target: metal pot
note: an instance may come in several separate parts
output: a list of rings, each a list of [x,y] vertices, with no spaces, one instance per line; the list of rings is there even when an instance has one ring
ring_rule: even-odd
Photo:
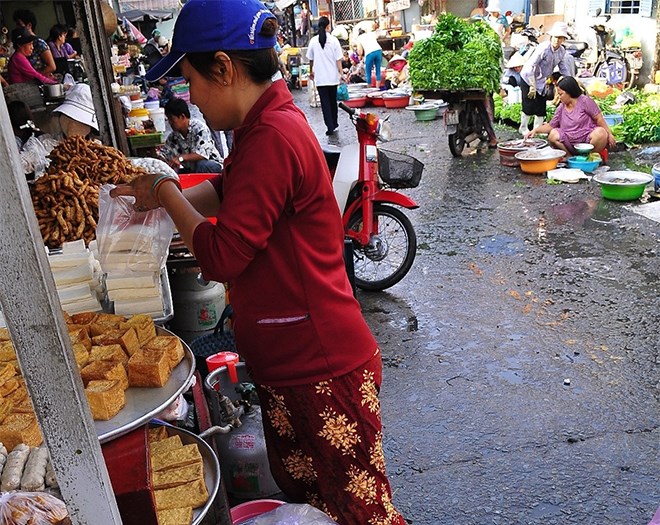
[[[53,84],[51,85],[44,85],[44,93],[45,97],[50,98],[60,98],[64,96],[64,84]]]

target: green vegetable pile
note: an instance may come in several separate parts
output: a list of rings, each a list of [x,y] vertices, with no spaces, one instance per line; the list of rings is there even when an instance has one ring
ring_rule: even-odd
[[[499,83],[502,70],[502,53],[501,42],[497,34],[483,21],[466,21],[450,14],[443,14],[439,18],[433,35],[426,39],[418,41],[410,51],[408,58],[410,79],[414,89],[423,90],[443,89],[459,91],[469,89],[482,89],[491,94],[499,91]]]

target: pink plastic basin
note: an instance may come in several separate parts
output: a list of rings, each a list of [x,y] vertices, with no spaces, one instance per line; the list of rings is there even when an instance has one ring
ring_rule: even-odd
[[[238,505],[230,509],[232,522],[233,525],[238,525],[252,518],[271,511],[285,503],[279,500],[262,499],[246,502]]]

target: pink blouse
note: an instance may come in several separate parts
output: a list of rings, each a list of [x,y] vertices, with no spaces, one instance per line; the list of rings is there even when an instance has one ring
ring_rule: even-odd
[[[45,84],[55,84],[58,82],[51,78],[45,76],[34,69],[26,56],[21,53],[16,52],[11,58],[8,67],[8,80],[10,84],[31,82],[35,80]]]

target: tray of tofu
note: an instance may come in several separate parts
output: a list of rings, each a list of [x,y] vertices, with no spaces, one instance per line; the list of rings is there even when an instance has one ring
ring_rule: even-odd
[[[168,379],[161,387],[153,386],[129,386],[124,392],[124,405],[114,416],[107,420],[101,420],[95,419],[95,425],[100,442],[104,443],[124,434],[143,424],[159,414],[188,389],[191,383],[195,368],[195,359],[188,345],[165,328],[156,325],[157,336],[163,336],[176,337],[183,347],[183,359],[172,369]],[[146,363],[147,375],[158,374],[151,363]],[[131,369],[129,364],[128,374],[129,384],[139,384],[139,379],[131,380]],[[86,392],[89,401],[89,383]]]
[[[200,437],[186,430],[166,424],[151,422],[149,429],[149,439],[151,474],[151,479],[154,492],[154,499],[159,523],[189,523],[193,525],[200,524],[210,508],[218,492],[220,483],[220,469],[218,459],[209,445]]]

